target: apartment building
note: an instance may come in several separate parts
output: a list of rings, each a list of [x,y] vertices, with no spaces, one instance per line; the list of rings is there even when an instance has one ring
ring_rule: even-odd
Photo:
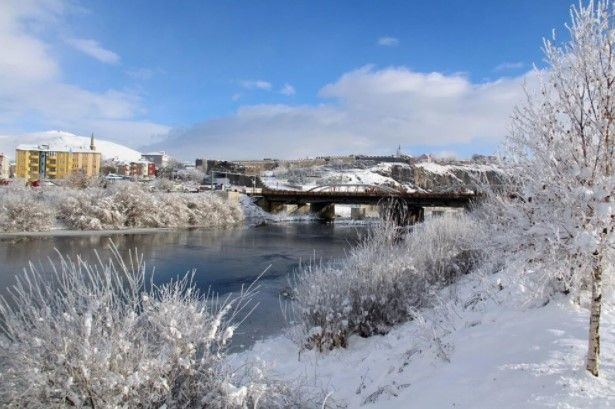
[[[155,178],[156,174],[156,166],[154,163],[144,160],[139,161],[127,163],[123,163],[118,166],[118,174],[122,176],[127,176],[141,178]]]
[[[22,178],[31,181],[45,179],[60,179],[65,177],[74,172],[79,171],[90,177],[96,177],[100,174],[101,154],[96,149],[93,135],[92,135],[89,149],[85,148],[75,149],[64,148],[60,149],[46,145],[30,146],[32,145],[18,145],[16,152],[16,177]]]

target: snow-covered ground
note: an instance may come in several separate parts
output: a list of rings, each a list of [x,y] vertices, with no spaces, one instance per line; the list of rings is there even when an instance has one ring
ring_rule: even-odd
[[[414,165],[432,173],[442,175],[451,175],[455,172],[500,172],[501,170],[493,164],[474,163],[470,164],[462,164],[456,163],[444,164],[433,162],[421,162]]]
[[[46,131],[26,134],[14,135],[0,135],[0,153],[4,153],[10,157],[14,157],[16,147],[21,144],[30,145],[39,145],[44,144],[49,145],[53,149],[61,149],[70,148],[75,149],[88,148],[90,144],[90,136],[78,136],[71,133],[59,131]],[[137,151],[122,145],[97,138],[95,134],[95,143],[98,151],[101,152],[103,159],[116,159],[129,162],[134,161],[138,161],[141,157],[141,153]]]
[[[382,185],[397,188],[402,187],[402,185],[390,177],[377,173],[381,168],[381,164],[370,168],[366,169],[349,167],[343,169],[320,166],[292,171],[277,170],[265,172],[261,175],[261,181],[270,188],[296,190],[308,190],[319,186],[330,185]],[[296,176],[292,173],[304,173],[302,180],[297,181]]]
[[[323,354],[310,351],[299,352],[298,346],[287,337],[281,336],[256,344],[252,350],[232,357],[235,364],[256,358],[268,363],[273,374],[328,397],[328,407],[369,407],[381,409],[406,408],[604,408],[615,407],[615,306],[612,302],[605,305],[602,320],[602,357],[601,376],[595,379],[584,368],[587,340],[588,311],[565,300],[553,301],[542,307],[531,307],[507,301],[516,297],[505,289],[481,302],[475,298],[483,284],[473,278],[455,289],[456,294],[463,293],[469,295],[456,303],[446,302],[435,311],[427,312],[423,320],[417,320],[398,327],[385,336],[376,336],[366,339],[352,337],[348,348]],[[450,297],[449,288],[440,295]]]

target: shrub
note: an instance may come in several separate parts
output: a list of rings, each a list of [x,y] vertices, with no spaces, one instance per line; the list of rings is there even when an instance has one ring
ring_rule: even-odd
[[[85,230],[119,229],[125,226],[125,215],[120,212],[119,208],[115,204],[112,197],[104,194],[104,191],[100,189],[89,189],[84,191],[68,191],[59,199],[58,212],[58,216],[70,229]]]
[[[103,184],[103,179],[95,177],[88,176],[85,172],[81,170],[76,171],[72,172],[63,179],[59,180],[62,186],[77,189],[84,189],[95,186]]]
[[[84,230],[120,229],[129,228],[184,227],[224,227],[239,223],[244,219],[239,205],[225,201],[211,193],[190,194],[149,192],[144,190],[139,183],[119,183],[107,189],[93,188],[82,191],[67,191],[59,200],[59,217],[70,228]]]
[[[346,346],[348,337],[354,333],[364,337],[387,333],[391,327],[412,318],[412,311],[430,305],[430,294],[437,289],[454,282],[456,278],[470,270],[479,255],[470,249],[475,230],[473,222],[465,216],[446,216],[426,221],[405,234],[388,221],[378,226],[351,251],[348,258],[336,264],[319,265],[314,263],[303,268],[296,274],[293,284],[292,320],[298,324],[299,338],[305,348],[316,348],[321,351]]]
[[[26,232],[49,231],[53,227],[55,219],[54,208],[43,200],[41,192],[30,188],[0,188],[0,232]]]
[[[216,297],[204,297],[193,285],[190,274],[177,281],[157,287],[145,281],[146,269],[142,258],[130,256],[125,262],[114,247],[112,259],[92,265],[80,259],[74,261],[61,257],[47,277],[31,267],[12,290],[8,299],[0,299],[0,402],[9,407],[62,407],[69,406],[99,408],[123,407],[160,408],[184,408],[189,407],[234,408],[255,407],[259,401],[265,407],[284,407],[293,398],[281,395],[287,391],[277,382],[270,388],[267,380],[262,374],[239,377],[225,364],[225,352],[238,320],[243,314],[256,288],[250,287],[238,296],[221,301]]]
[[[153,184],[153,188],[158,191],[162,192],[166,192],[169,193],[175,191],[177,188],[177,184],[173,181],[171,179],[165,178],[157,178]]]

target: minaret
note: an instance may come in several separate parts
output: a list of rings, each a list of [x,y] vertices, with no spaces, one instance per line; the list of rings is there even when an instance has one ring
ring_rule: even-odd
[[[95,141],[94,139],[94,135],[92,132],[91,136],[90,149],[92,151],[96,151]]]

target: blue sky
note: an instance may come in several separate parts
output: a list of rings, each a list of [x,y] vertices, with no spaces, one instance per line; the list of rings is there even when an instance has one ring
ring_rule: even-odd
[[[399,143],[410,153],[451,152],[460,155],[492,152],[505,133],[511,108],[522,100],[521,83],[533,81],[532,62],[542,66],[541,38],[550,35],[553,27],[564,38],[570,2],[560,0],[522,1],[308,1],[126,1],[4,0],[0,5],[0,48],[10,50],[0,54],[0,135],[55,129],[84,134],[95,131],[100,137],[142,149],[166,149],[185,159],[198,155],[233,158],[270,156],[303,157],[317,154],[362,152],[392,153]]]

